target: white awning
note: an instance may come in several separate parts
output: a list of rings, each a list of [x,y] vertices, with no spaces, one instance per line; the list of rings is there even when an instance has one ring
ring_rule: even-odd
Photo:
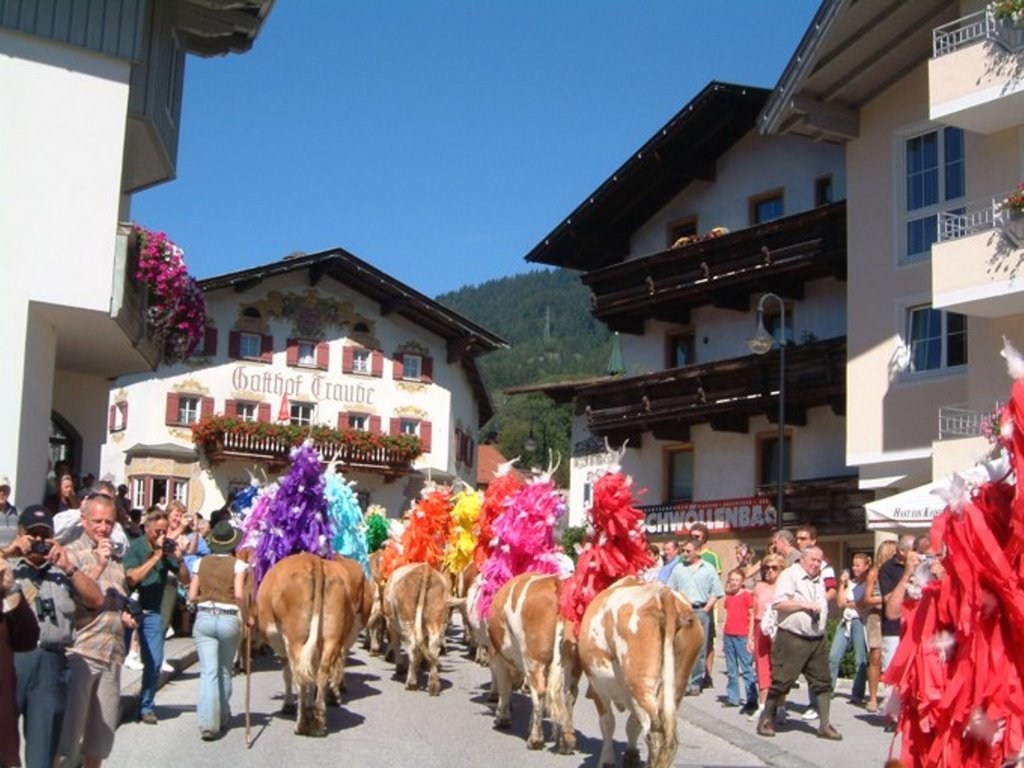
[[[913,489],[864,504],[867,527],[872,530],[879,529],[911,528],[916,529],[929,528],[933,518],[945,510],[946,504],[942,497],[933,493],[935,489],[948,487],[950,481],[945,480],[926,484]]]

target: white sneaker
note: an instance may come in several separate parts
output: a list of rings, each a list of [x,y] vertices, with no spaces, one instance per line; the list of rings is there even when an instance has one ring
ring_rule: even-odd
[[[176,669],[165,660],[162,664],[161,669],[162,672],[174,672]]]
[[[131,652],[126,656],[124,663],[125,668],[138,671],[143,670],[144,666],[138,654],[139,653]]]
[[[747,717],[748,722],[758,722],[763,711],[763,706],[759,706],[756,710]]]
[[[814,720],[819,718],[819,713],[814,709],[807,709],[802,715],[803,720]]]
[[[775,720],[777,724],[781,724],[786,722],[787,716],[787,712],[785,706],[779,706],[776,711]]]
[[[174,637],[175,633],[173,627],[169,627],[166,632],[165,635],[165,639],[169,639]]]

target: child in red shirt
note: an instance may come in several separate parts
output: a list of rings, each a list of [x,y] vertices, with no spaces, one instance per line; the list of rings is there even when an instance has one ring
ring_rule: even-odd
[[[726,619],[723,632],[728,681],[726,691],[726,707],[740,707],[740,677],[743,681],[746,694],[746,698],[743,707],[743,712],[753,712],[758,706],[757,688],[751,655],[747,647],[747,640],[750,633],[753,614],[753,595],[743,587],[745,573],[740,569],[735,569],[728,574],[725,590],[726,595],[724,599]]]

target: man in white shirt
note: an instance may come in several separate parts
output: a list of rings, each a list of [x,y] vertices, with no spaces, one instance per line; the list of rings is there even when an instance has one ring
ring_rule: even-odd
[[[774,719],[780,698],[786,695],[799,675],[804,674],[817,701],[820,722],[817,734],[819,738],[838,741],[843,738],[830,723],[832,689],[826,630],[828,603],[826,589],[821,576],[823,553],[817,546],[803,549],[800,561],[785,570],[777,579],[773,605],[778,615],[778,630],[772,645],[771,656],[772,681],[757,729],[758,734],[770,737],[775,735]]]

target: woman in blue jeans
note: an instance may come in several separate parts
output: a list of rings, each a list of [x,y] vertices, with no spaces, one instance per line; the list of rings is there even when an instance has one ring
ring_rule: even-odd
[[[193,629],[200,665],[200,683],[197,710],[201,739],[209,741],[222,735],[230,718],[230,699],[232,687],[232,669],[242,630],[242,617],[240,609],[244,601],[247,564],[235,558],[234,551],[240,539],[240,532],[227,521],[221,521],[211,531],[208,542],[210,554],[197,561],[189,589],[189,600],[197,609]]]
[[[841,622],[837,628],[830,651],[830,664],[833,687],[834,689],[841,661],[848,647],[852,643],[855,656],[855,674],[851,694],[851,703],[860,704],[864,703],[867,665],[867,645],[865,627],[858,606],[863,605],[866,576],[871,566],[871,557],[865,553],[858,553],[853,556],[852,573],[843,572],[836,598],[837,607],[842,610]]]

